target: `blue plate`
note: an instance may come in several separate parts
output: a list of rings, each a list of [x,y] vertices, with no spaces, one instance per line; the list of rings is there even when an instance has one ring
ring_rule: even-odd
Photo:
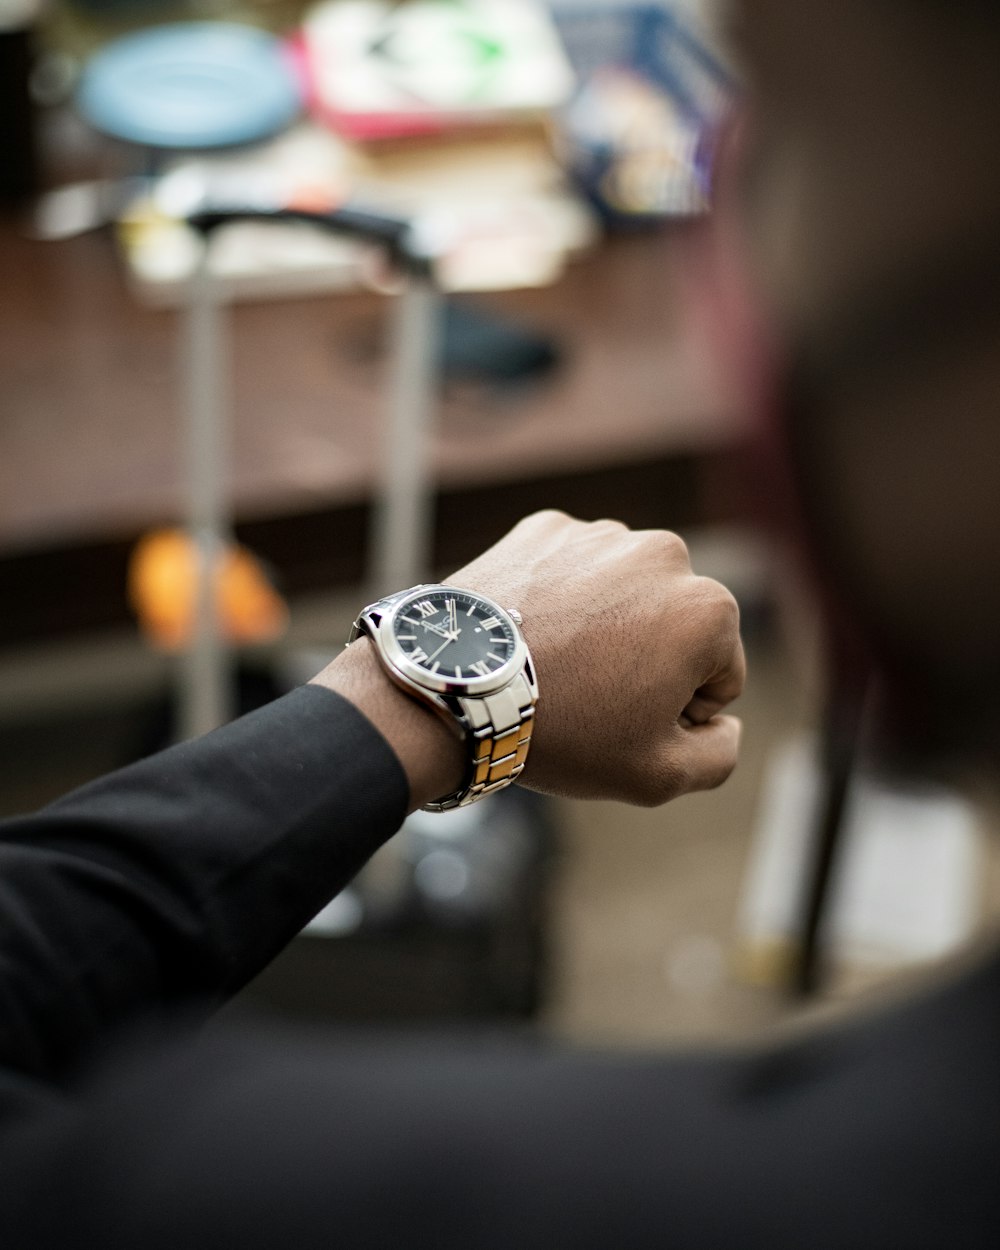
[[[116,40],[94,55],[85,69],[76,103],[89,124],[108,135],[140,145],[171,149],[201,149],[246,144],[269,137],[288,126],[301,111],[302,101],[299,83],[279,40],[263,31],[231,23],[185,23],[148,29]]]

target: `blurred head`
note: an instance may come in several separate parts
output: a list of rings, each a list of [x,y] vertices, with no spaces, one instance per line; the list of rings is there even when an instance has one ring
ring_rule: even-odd
[[[1000,755],[1000,147],[995,140],[1000,116],[1000,4],[983,0],[746,0],[733,6],[734,42],[750,88],[739,202],[742,235],[753,286],[778,346],[779,391],[799,497],[814,551],[845,615],[857,624],[888,683],[896,724],[912,747],[944,753]]]

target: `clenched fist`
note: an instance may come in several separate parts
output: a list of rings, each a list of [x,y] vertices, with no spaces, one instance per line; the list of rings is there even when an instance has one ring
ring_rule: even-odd
[[[520,783],[546,793],[656,805],[684,793],[718,785],[732,772],[737,756],[740,722],[721,712],[742,690],[745,669],[735,600],[719,583],[693,574],[683,541],[667,531],[632,531],[615,521],[582,522],[548,510],[525,519],[488,551],[447,579],[448,584],[480,592],[521,614],[540,689],[532,744]],[[380,668],[367,640],[362,638],[315,679],[354,701],[390,742],[407,772],[414,807],[455,789],[464,771],[464,747],[434,715],[395,688]]]
[[[666,531],[632,531],[616,521],[581,522],[548,510],[526,518],[492,548],[448,579],[449,583],[477,590],[521,612],[540,687],[534,737],[521,783],[547,793],[586,798],[610,798],[651,806],[690,791],[713,787],[724,781],[736,764],[740,725],[721,711],[742,691],[745,669],[736,601],[720,583],[693,574],[683,540]]]

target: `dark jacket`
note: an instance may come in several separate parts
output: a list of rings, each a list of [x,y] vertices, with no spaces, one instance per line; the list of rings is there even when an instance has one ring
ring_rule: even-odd
[[[401,1250],[620,1250],[627,1247],[794,1250],[1000,1247],[1000,963],[994,959],[917,1002],[767,1052],[634,1055],[584,1053],[540,1044],[286,1033],[263,1026],[251,1032],[201,1031],[197,1024],[264,966],[400,825],[406,809],[406,779],[388,746],[351,704],[309,686],[220,731],[99,780],[38,813],[0,826],[0,1246],[133,1248],[266,1247]]]

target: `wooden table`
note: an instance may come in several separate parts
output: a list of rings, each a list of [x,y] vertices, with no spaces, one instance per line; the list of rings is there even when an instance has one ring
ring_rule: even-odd
[[[553,377],[531,388],[501,392],[453,388],[443,396],[433,458],[440,490],[435,555],[443,568],[468,557],[526,511],[551,504],[591,516],[613,514],[634,524],[682,525],[711,518],[727,507],[716,474],[741,438],[741,419],[715,375],[682,298],[684,229],[676,228],[610,239],[551,288],[489,296],[489,309],[538,328],[558,340],[564,361]],[[125,619],[124,572],[129,548],[141,531],[181,515],[180,402],[176,314],[142,308],[128,290],[111,238],[99,232],[56,244],[27,240],[10,221],[0,228],[0,644],[100,627]],[[360,579],[377,466],[382,403],[379,341],[386,300],[370,293],[238,305],[232,312],[234,439],[231,484],[241,537],[274,565],[288,594]]]

